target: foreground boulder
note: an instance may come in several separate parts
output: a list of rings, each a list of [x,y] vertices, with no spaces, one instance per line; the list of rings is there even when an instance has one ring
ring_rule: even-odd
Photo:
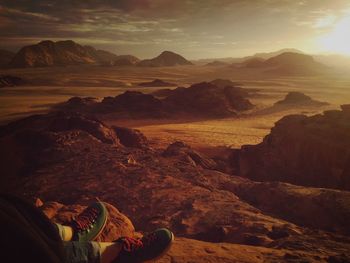
[[[337,110],[324,112],[324,114],[309,117],[302,115],[293,115],[287,116],[278,121],[272,129],[270,134],[265,137],[262,143],[255,145],[247,145],[233,152],[231,162],[232,166],[236,168],[236,174],[259,181],[282,181],[300,185],[333,188],[350,190],[350,116],[347,106],[343,106],[341,111]]]
[[[86,141],[86,146],[99,142],[119,147],[120,145],[118,138],[114,131],[99,120],[76,113],[62,112],[57,112],[42,115],[34,115],[8,124],[4,126],[0,127],[0,151],[2,158],[0,158],[0,166],[3,174],[0,178],[6,181],[6,177],[17,176],[28,176],[39,168],[59,161],[75,154],[69,150],[69,146],[79,141]]]

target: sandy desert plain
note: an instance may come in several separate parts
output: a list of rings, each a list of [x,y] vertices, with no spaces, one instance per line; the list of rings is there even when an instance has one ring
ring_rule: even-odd
[[[300,113],[311,115],[330,109],[338,109],[341,104],[350,103],[350,74],[346,71],[334,71],[327,75],[305,76],[278,76],[264,73],[261,69],[240,69],[199,65],[190,66],[160,67],[127,67],[77,66],[39,68],[9,69],[0,69],[0,74],[20,76],[29,82],[25,86],[9,87],[2,88],[0,94],[0,124],[5,122],[35,113],[46,112],[53,104],[65,101],[74,96],[102,98],[108,96],[115,96],[129,90],[149,93],[168,87],[139,87],[138,83],[160,79],[175,83],[179,86],[187,87],[194,83],[213,80],[218,78],[231,80],[238,83],[242,88],[257,89],[258,93],[248,98],[256,107],[237,118],[211,119],[180,119],[174,120],[162,119],[114,120],[110,118],[103,120],[109,123],[139,129],[155,144],[168,144],[179,139],[195,147],[218,146],[240,147],[245,144],[256,144],[262,141],[263,137],[268,134],[275,122],[285,115]],[[297,91],[302,92],[316,100],[328,102],[330,105],[314,108],[306,107],[293,107],[280,110],[268,110],[274,103],[282,99],[289,91]]]

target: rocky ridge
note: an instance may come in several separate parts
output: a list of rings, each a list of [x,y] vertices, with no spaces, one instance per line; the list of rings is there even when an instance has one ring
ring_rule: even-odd
[[[223,262],[238,260],[245,262],[260,262],[264,260],[294,262],[306,261],[313,262],[332,262],[329,260],[349,260],[350,241],[346,236],[349,230],[349,196],[347,192],[324,189],[298,187],[281,183],[277,184],[259,183],[243,178],[222,173],[216,170],[215,161],[193,150],[189,146],[179,142],[171,145],[166,149],[153,149],[142,143],[142,138],[138,140],[144,147],[126,147],[123,139],[115,130],[94,118],[84,115],[66,112],[34,116],[14,122],[0,128],[0,149],[2,158],[0,166],[7,176],[1,175],[1,187],[8,191],[21,194],[30,199],[38,196],[45,202],[54,201],[70,205],[85,205],[96,197],[118,208],[119,213],[114,210],[112,218],[116,220],[122,216],[121,227],[113,238],[119,235],[133,235],[133,229],[143,232],[159,227],[170,227],[178,238],[173,249],[164,257],[162,262],[190,262],[201,262],[203,255],[208,257],[208,262]],[[69,212],[61,207],[58,213],[53,215],[56,221],[69,218]],[[325,203],[333,210],[324,209]],[[240,249],[251,254],[239,253]],[[131,220],[131,224],[120,212]],[[283,200],[288,203],[287,209]],[[11,149],[10,155],[6,149]],[[34,155],[36,162],[33,166]],[[269,201],[272,196],[273,202]]]
[[[178,118],[179,116],[211,118],[216,117],[226,117],[238,115],[240,112],[251,109],[254,107],[246,97],[250,93],[241,87],[231,86],[218,86],[205,82],[191,85],[188,89],[180,87],[167,92],[165,97],[161,98],[157,98],[150,94],[146,94],[136,91],[128,91],[115,97],[106,97],[100,102],[90,100],[83,98],[73,98],[64,103],[57,105],[56,108],[66,110],[70,110],[93,114],[114,114],[114,118]]]

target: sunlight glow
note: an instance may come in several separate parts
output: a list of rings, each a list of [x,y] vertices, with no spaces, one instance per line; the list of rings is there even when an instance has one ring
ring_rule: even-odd
[[[325,35],[320,38],[319,38],[318,42],[323,51],[335,53],[338,53],[346,55],[350,55],[350,16],[348,16],[343,18],[337,23],[336,23],[332,31],[326,35]]]

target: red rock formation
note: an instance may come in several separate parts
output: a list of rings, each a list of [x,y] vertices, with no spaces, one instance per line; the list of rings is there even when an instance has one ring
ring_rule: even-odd
[[[266,136],[261,144],[244,146],[234,154],[231,162],[239,175],[259,181],[279,181],[288,182],[300,185],[344,189],[350,190],[350,175],[349,171],[350,151],[350,115],[347,110],[347,106],[343,106],[343,111],[327,111],[322,115],[317,115],[309,117],[302,115],[294,115],[286,116],[276,123],[270,134]]]
[[[214,117],[235,116],[238,112],[253,108],[253,106],[248,99],[243,97],[239,88],[229,86],[220,88],[210,83],[203,82],[201,83],[195,84],[188,88],[179,88],[174,90],[169,96],[164,99],[164,104],[174,112],[183,112],[201,116]]]

